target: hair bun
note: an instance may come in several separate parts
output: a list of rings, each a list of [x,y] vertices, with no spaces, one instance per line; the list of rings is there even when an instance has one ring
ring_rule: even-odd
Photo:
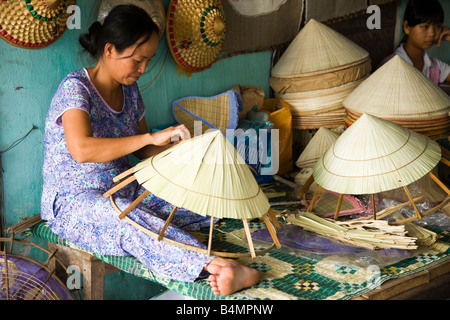
[[[98,40],[101,39],[101,35],[103,27],[101,23],[97,21],[95,21],[89,28],[87,33],[80,35],[79,40],[79,42],[85,50],[89,52],[89,53],[92,57],[96,58],[98,54]]]

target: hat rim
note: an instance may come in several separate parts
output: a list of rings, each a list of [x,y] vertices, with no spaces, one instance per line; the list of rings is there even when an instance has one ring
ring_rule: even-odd
[[[201,64],[195,64],[189,59],[196,55],[185,56],[179,49],[179,47],[175,41],[177,29],[175,27],[175,19],[177,16],[177,6],[185,0],[171,0],[168,7],[166,17],[166,41],[172,57],[178,68],[189,73],[202,71],[210,68],[219,56],[223,44],[225,31],[222,38],[219,42],[213,43],[214,47],[218,48],[217,53],[205,63]],[[221,2],[212,0],[208,2],[205,6],[209,5],[208,9],[198,8],[201,10],[210,10],[212,7],[223,15],[221,17],[225,26],[225,17],[223,8]],[[197,44],[188,42],[187,44],[188,48],[195,46]],[[211,56],[211,53],[206,56]]]

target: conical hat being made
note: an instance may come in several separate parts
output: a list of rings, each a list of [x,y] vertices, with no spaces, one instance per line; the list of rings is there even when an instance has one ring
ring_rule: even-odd
[[[185,72],[189,75],[193,72],[199,72],[208,68],[216,61],[221,51],[225,37],[225,14],[220,0],[208,0],[204,1],[196,0],[171,0],[169,6],[167,15],[166,36],[167,43],[173,58],[178,68],[181,72]]]
[[[296,162],[297,167],[302,168],[309,167],[313,167],[316,162],[329,148],[338,138],[339,136],[338,134],[326,128],[321,127],[313,137],[300,155]]]
[[[324,189],[344,194],[372,194],[404,187],[429,173],[439,162],[441,158],[441,151],[439,145],[434,141],[425,136],[383,119],[366,114],[363,114],[356,122],[347,129],[317,162],[314,167],[314,180]]]
[[[243,104],[241,94],[232,89],[218,95],[210,97],[200,97],[192,96],[179,99],[173,102],[172,108],[175,119],[180,123],[185,125],[191,133],[197,135],[196,125],[200,122],[202,133],[209,129],[217,129],[225,133],[227,129],[237,129],[239,118],[239,112],[243,110]]]
[[[329,27],[313,19],[311,19],[294,39],[272,69],[271,75],[275,77],[289,77],[297,75],[312,73],[336,68],[351,64],[369,58],[369,53],[347,38]]]
[[[67,10],[69,6],[76,4],[76,0],[9,0],[0,2],[0,38],[12,45],[22,48],[31,49],[36,49],[45,47],[57,40],[63,34],[67,28],[68,19],[72,12]]]
[[[102,0],[99,10],[97,20],[102,23],[108,14],[115,6],[125,4],[132,4],[140,7],[146,10],[149,15],[154,22],[159,28],[159,37],[161,38],[164,33],[166,20],[165,17],[165,9],[161,1],[162,0]]]
[[[450,97],[440,88],[433,83],[414,67],[405,61],[399,56],[395,56],[376,71],[347,96],[343,103],[346,108],[359,114],[367,113],[378,117],[399,119],[404,118],[411,118],[420,119],[432,117],[437,117],[448,113],[450,105]]]
[[[143,161],[136,166],[134,174],[137,180],[142,186],[155,195],[167,201],[175,206],[185,208],[201,215],[222,218],[248,219],[259,218],[268,212],[270,205],[267,198],[257,183],[248,166],[233,146],[219,130],[211,130],[206,133],[185,141],[181,142],[157,155]]]

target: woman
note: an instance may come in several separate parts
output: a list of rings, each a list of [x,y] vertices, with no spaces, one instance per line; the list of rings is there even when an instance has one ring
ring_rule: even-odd
[[[398,55],[416,68],[437,85],[444,83],[450,83],[450,66],[446,63],[432,57],[427,54],[426,50],[430,49],[433,45],[440,46],[442,41],[450,41],[450,29],[443,25],[444,19],[444,11],[438,0],[410,0],[405,10],[403,21],[403,29],[405,36],[401,44],[392,55],[385,59],[384,63],[395,55]]]
[[[259,278],[258,272],[231,260],[208,256],[165,243],[143,233],[118,217],[108,200],[103,197],[103,193],[112,187],[114,176],[130,168],[127,155],[133,153],[140,158],[146,158],[167,148],[170,141],[189,139],[189,133],[183,125],[168,128],[160,132],[149,134],[144,116],[145,108],[136,83],[158,48],[158,29],[144,9],[131,5],[121,5],[112,9],[102,24],[95,22],[89,29],[89,33],[80,36],[80,44],[98,61],[94,67],[81,69],[70,74],[61,82],[53,99],[46,119],[45,136],[45,155],[43,169],[44,180],[41,217],[48,221],[52,231],[73,243],[98,254],[119,256],[132,255],[155,272],[171,279],[183,281],[193,281],[209,274],[212,289],[215,294],[227,295],[256,283]],[[132,219],[148,229],[158,233],[173,206],[154,196],[149,196],[127,215]],[[205,246],[180,228],[194,230],[207,223],[209,219],[186,210],[178,210],[176,216],[167,230],[165,237],[190,245]],[[118,191],[116,202],[123,211],[144,190],[134,183]]]

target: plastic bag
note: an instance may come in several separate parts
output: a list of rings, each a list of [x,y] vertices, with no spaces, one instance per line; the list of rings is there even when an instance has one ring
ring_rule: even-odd
[[[265,99],[263,106],[259,111],[266,111],[269,115],[269,121],[274,125],[273,129],[278,129],[279,145],[278,152],[279,150],[279,168],[277,174],[280,175],[290,172],[293,168],[293,161],[292,150],[293,144],[292,121],[292,116],[289,105],[285,101],[278,99]]]

